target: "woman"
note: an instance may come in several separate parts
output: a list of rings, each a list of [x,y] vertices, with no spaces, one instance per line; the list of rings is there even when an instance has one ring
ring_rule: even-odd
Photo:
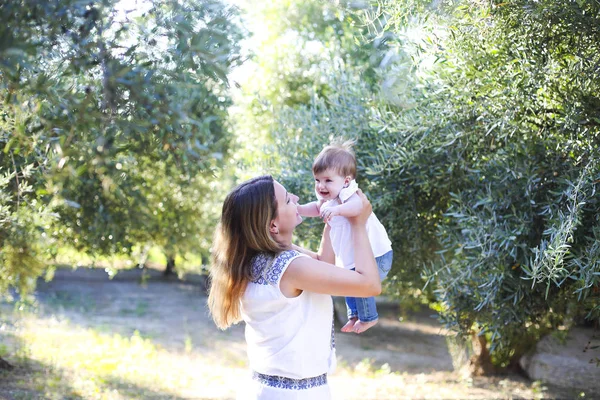
[[[293,229],[303,221],[297,210],[298,197],[290,193],[270,176],[261,176],[242,183],[230,192],[224,201],[221,219],[215,235],[210,293],[208,302],[213,319],[219,328],[224,329],[242,320],[246,323],[246,336],[248,356],[253,378],[250,387],[245,388],[240,398],[268,400],[273,399],[330,399],[327,374],[336,362],[333,342],[333,305],[331,295],[363,297],[376,296],[381,290],[378,269],[370,246],[365,224],[371,212],[371,205],[363,194],[358,192],[363,204],[362,214],[349,219],[352,225],[356,266],[354,271],[336,267],[327,227],[324,232],[319,253],[313,253],[292,245]]]

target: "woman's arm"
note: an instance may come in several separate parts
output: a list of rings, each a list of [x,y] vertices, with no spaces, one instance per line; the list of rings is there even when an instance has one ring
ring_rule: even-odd
[[[353,246],[355,254],[355,271],[340,268],[325,262],[305,257],[300,257],[293,260],[283,274],[280,284],[282,292],[289,297],[297,296],[301,291],[306,290],[312,292],[343,296],[368,297],[378,295],[381,291],[381,284],[375,260],[366,230],[366,222],[372,210],[369,202],[359,190],[358,195],[363,205],[362,211],[358,216],[349,218],[352,225],[353,239],[349,245]],[[329,250],[331,245],[327,238],[322,243],[324,257],[330,257]],[[330,236],[324,232],[324,238]]]
[[[331,228],[329,224],[325,224],[319,249],[318,254],[318,260],[331,264],[335,264],[335,254],[332,246],[330,234]]]
[[[318,261],[318,253],[312,251],[297,245],[293,244],[292,243],[291,249],[297,251],[301,253],[309,256],[314,259],[317,259]]]
[[[333,264],[335,263],[335,255],[331,244],[331,240],[329,235],[331,227],[325,223],[322,239],[320,243],[320,247],[318,252],[314,252],[305,248],[292,244],[292,249],[307,255],[316,260],[318,260]]]

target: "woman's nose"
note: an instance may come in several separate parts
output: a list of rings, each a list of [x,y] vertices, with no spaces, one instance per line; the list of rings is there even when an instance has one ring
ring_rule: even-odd
[[[300,202],[299,201],[299,197],[296,195],[292,195],[293,197],[293,201],[296,203]]]

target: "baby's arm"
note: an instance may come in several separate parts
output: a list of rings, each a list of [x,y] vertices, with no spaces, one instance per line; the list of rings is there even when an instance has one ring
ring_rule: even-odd
[[[321,217],[326,221],[330,219],[331,217],[336,216],[353,217],[359,215],[362,209],[362,202],[358,195],[355,192],[345,203],[331,207],[326,207],[321,210]]]
[[[299,214],[302,216],[307,217],[316,217],[320,216],[320,207],[322,203],[321,201],[316,201],[314,202],[309,203],[302,205],[298,205],[297,209]]]

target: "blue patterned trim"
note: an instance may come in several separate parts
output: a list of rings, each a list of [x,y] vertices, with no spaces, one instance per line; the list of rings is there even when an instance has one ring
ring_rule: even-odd
[[[336,345],[335,347],[335,306],[334,304],[333,311],[332,325],[331,334],[331,344],[330,348],[333,349],[335,349]]]
[[[274,376],[263,374],[253,371],[253,379],[266,386],[285,389],[296,390],[302,390],[322,386],[327,384],[327,374],[323,374],[315,377],[300,379],[296,379],[278,376]]]
[[[251,260],[252,274],[253,278],[250,282],[263,285],[276,285],[281,275],[284,268],[289,264],[289,260],[298,256],[300,253],[294,250],[289,250],[281,253],[276,256],[274,262],[272,256],[264,253],[260,253]]]

